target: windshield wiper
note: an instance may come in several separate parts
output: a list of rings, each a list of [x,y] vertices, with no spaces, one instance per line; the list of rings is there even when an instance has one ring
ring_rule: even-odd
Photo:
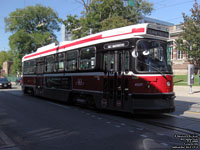
[[[146,63],[139,60],[137,60],[137,61],[150,67],[158,72],[168,81],[169,81],[163,72],[156,68]]]

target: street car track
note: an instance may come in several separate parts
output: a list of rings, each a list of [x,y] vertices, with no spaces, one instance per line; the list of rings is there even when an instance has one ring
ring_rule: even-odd
[[[200,137],[200,132],[188,129],[182,128],[175,126],[162,123],[153,121],[146,120],[140,119],[136,119],[136,121],[141,122],[147,124],[148,124],[159,127],[172,130],[176,131],[189,135],[195,135],[199,137]]]

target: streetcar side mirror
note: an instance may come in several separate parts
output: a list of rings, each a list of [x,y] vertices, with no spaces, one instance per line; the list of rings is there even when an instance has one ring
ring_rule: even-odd
[[[131,54],[133,58],[134,56],[134,58],[138,57],[138,51],[137,53],[136,49],[134,49]]]

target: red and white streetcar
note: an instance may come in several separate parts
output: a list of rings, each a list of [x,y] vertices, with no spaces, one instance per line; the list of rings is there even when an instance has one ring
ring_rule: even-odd
[[[169,33],[166,27],[153,24],[138,24],[102,32],[72,41],[67,41],[56,44],[54,43],[37,49],[37,51],[33,53],[24,56],[22,60],[23,68],[23,84],[22,88],[24,93],[30,93],[35,95],[67,102],[68,103],[80,103],[91,107],[95,107],[99,109],[107,109],[134,113],[147,111],[160,112],[173,112],[175,108],[174,104],[173,77],[169,53],[167,48],[167,44]]]

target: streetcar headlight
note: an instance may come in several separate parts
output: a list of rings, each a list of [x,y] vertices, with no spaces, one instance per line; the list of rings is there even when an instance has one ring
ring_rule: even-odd
[[[167,81],[167,86],[170,87],[171,85],[170,81]]]

